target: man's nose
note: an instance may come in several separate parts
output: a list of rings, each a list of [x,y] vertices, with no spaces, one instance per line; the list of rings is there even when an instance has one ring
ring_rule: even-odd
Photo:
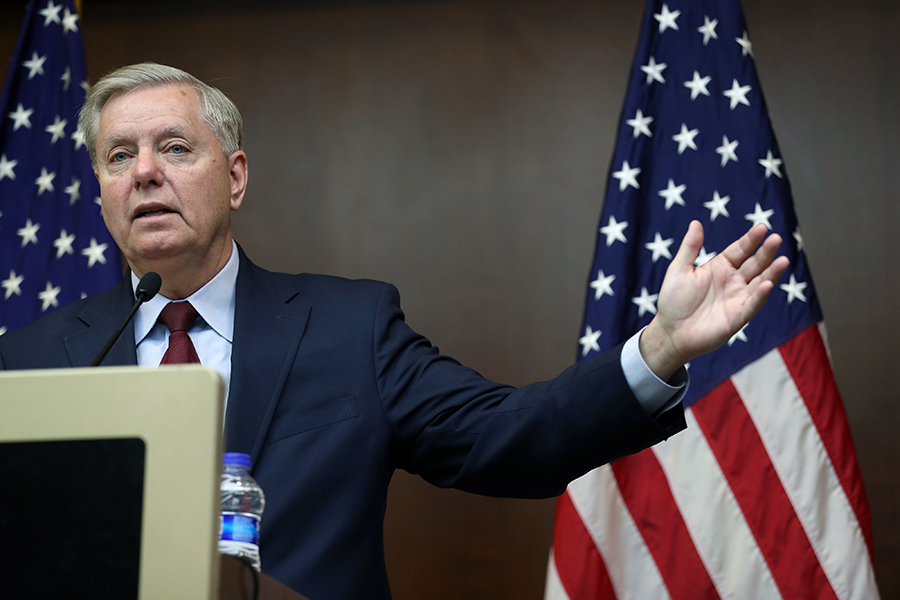
[[[144,190],[154,187],[158,187],[162,185],[165,179],[164,170],[161,160],[154,152],[141,150],[135,158],[135,165],[133,173],[135,189]]]

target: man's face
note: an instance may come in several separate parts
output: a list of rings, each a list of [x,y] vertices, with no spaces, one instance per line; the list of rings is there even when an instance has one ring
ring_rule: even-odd
[[[246,157],[242,151],[226,157],[213,131],[200,118],[198,93],[188,85],[173,85],[145,88],[112,97],[102,109],[99,123],[96,174],[100,183],[103,217],[109,230],[131,265],[140,273],[152,267],[153,260],[186,259],[197,267],[226,262],[231,252],[230,211],[238,209],[242,201],[246,178]]]

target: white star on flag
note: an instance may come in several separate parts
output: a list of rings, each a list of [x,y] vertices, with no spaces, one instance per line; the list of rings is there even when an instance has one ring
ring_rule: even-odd
[[[670,28],[675,30],[679,29],[677,25],[676,20],[681,13],[681,11],[677,10],[670,12],[667,5],[663,4],[662,9],[660,13],[654,14],[654,18],[659,22],[659,33],[663,33],[666,29]]]
[[[56,172],[48,173],[46,168],[42,168],[41,175],[36,179],[35,183],[38,187],[38,191],[37,194],[40,195],[46,191],[54,192],[53,180],[56,176]]]
[[[39,11],[39,14],[45,18],[44,27],[48,26],[51,23],[61,23],[59,14],[62,9],[62,5],[57,5],[50,1],[47,6],[47,7]]]
[[[6,177],[13,180],[15,179],[15,174],[14,169],[18,162],[17,160],[8,160],[5,154],[1,154],[0,157],[0,180],[2,180]]]
[[[670,178],[666,189],[658,192],[658,195],[666,199],[665,207],[666,211],[670,209],[672,205],[677,204],[684,206],[685,204],[681,194],[686,190],[686,185],[683,184],[676,186],[671,178]]]
[[[104,253],[109,244],[103,243],[98,244],[96,240],[92,236],[89,247],[82,250],[81,254],[88,257],[88,266],[89,268],[93,267],[95,263],[105,264],[106,260]]]
[[[621,170],[613,173],[613,177],[619,180],[619,192],[624,191],[626,187],[631,186],[638,190],[640,186],[637,181],[636,177],[641,171],[640,167],[631,168],[627,160],[623,162]]]
[[[590,326],[586,326],[585,334],[579,339],[579,343],[582,347],[582,356],[587,356],[592,351],[600,352],[600,348],[597,340],[601,335],[601,330],[593,331]]]
[[[65,133],[65,128],[68,120],[62,119],[57,115],[52,125],[48,125],[45,129],[46,132],[52,134],[51,144],[55,144],[59,138],[64,137]]]
[[[32,223],[31,219],[27,219],[24,227],[17,230],[17,233],[22,239],[21,247],[25,247],[29,243],[37,244],[38,239],[36,234],[40,227],[40,223]]]
[[[57,297],[61,291],[61,287],[54,287],[49,280],[44,290],[38,294],[38,298],[42,301],[42,311],[46,311],[50,306],[57,307],[59,304]]]
[[[24,276],[18,275],[13,271],[11,270],[8,278],[0,283],[5,290],[4,300],[8,300],[13,294],[17,295],[21,295],[20,285],[24,280]]]
[[[644,316],[648,312],[654,315],[657,314],[656,302],[658,298],[658,294],[649,295],[646,287],[642,287],[641,295],[639,297],[635,297],[631,299],[634,304],[638,306],[639,312],[638,314],[639,318]]]
[[[628,226],[628,222],[617,222],[614,216],[610,216],[609,221],[607,225],[599,229],[600,233],[606,236],[606,246],[609,247],[617,240],[627,244],[627,241],[623,233],[624,229]]]
[[[711,82],[711,76],[700,77],[699,72],[695,70],[693,73],[693,77],[691,81],[684,82],[684,86],[691,90],[691,101],[695,100],[698,95],[702,94],[707,96],[711,96],[706,86]]]
[[[803,246],[803,242],[799,227],[799,225],[792,234],[797,244],[797,251],[801,251]]]
[[[73,177],[71,185],[65,188],[64,192],[69,195],[70,201],[70,205],[73,205],[76,201],[80,199],[80,188],[81,182],[77,178]]]
[[[30,116],[34,113],[34,109],[24,109],[23,105],[20,103],[15,111],[9,113],[8,116],[14,120],[13,131],[17,131],[22,125],[29,129],[32,127],[30,120]]]
[[[726,217],[730,216],[726,208],[727,203],[731,200],[729,196],[720,197],[718,191],[716,190],[711,201],[703,203],[703,207],[710,209],[710,221],[715,221],[717,216],[722,215]]]
[[[753,213],[747,214],[746,213],[745,218],[753,223],[753,225],[764,223],[770,231],[772,227],[769,219],[774,213],[774,209],[771,209],[763,211],[758,201],[755,205],[755,209]]]
[[[773,172],[777,177],[782,178],[782,175],[780,171],[780,166],[782,163],[782,159],[774,158],[771,150],[769,150],[765,159],[759,159],[757,162],[765,168],[765,177],[768,179]]]
[[[78,22],[78,17],[77,13],[71,13],[66,7],[64,16],[62,20],[62,24],[64,33],[74,32],[78,32],[77,20]]]
[[[680,132],[671,138],[679,144],[678,153],[680,156],[686,148],[690,148],[696,151],[697,147],[693,139],[698,135],[699,131],[698,129],[688,130],[686,124],[682,123]]]
[[[65,254],[75,254],[72,245],[75,239],[75,234],[67,234],[66,230],[62,228],[60,235],[53,243],[54,246],[57,250],[56,258],[59,259]]]
[[[745,56],[749,54],[753,57],[752,50],[752,45],[748,37],[747,31],[744,31],[742,38],[735,38],[735,40],[742,48],[742,55]]]
[[[718,39],[715,29],[718,23],[717,19],[710,20],[708,16],[704,16],[704,25],[697,29],[704,37],[703,43],[705,47],[711,38],[714,39]]]
[[[747,106],[751,106],[745,95],[751,90],[751,85],[740,86],[737,80],[733,79],[732,88],[723,92],[723,95],[730,99],[730,109],[734,110],[738,104],[743,104]]]
[[[71,67],[67,66],[66,69],[61,77],[61,81],[63,81],[63,91],[68,91],[71,83]]]
[[[804,291],[808,284],[805,282],[797,282],[794,274],[792,273],[787,284],[782,284],[778,287],[787,293],[787,300],[790,305],[795,298],[803,302],[807,302]]]
[[[629,126],[633,127],[633,137],[636,138],[643,134],[648,137],[652,137],[652,134],[648,126],[654,120],[653,117],[647,116],[643,116],[642,111],[638,109],[634,118],[626,121]]]
[[[44,75],[43,65],[46,60],[46,56],[40,57],[37,52],[33,52],[31,60],[24,61],[22,66],[30,70],[28,78],[30,80],[37,74]]]
[[[605,275],[603,270],[600,270],[597,275],[597,279],[593,281],[588,285],[595,290],[595,300],[599,300],[604,295],[614,296],[614,293],[611,287],[611,283],[615,280],[616,276],[614,275]]]
[[[85,145],[85,139],[84,132],[79,128],[72,134],[71,138],[75,143],[75,149],[76,151]]]
[[[664,63],[657,64],[654,57],[651,56],[647,65],[639,67],[647,74],[646,82],[649,86],[654,80],[665,84],[665,80],[662,75],[662,71],[668,66]]]
[[[653,242],[645,244],[645,248],[652,251],[652,262],[655,264],[661,255],[670,260],[671,260],[672,256],[669,250],[669,246],[674,242],[674,238],[663,240],[659,232],[657,232]]]
[[[748,338],[746,337],[745,330],[749,324],[749,323],[743,326],[740,330],[731,337],[727,343],[730,348],[735,342],[739,340],[744,342],[748,342]]]
[[[728,161],[731,160],[737,162],[738,160],[735,152],[736,148],[739,144],[738,140],[732,141],[728,140],[727,136],[723,135],[723,140],[722,145],[715,149],[716,153],[720,154],[722,158],[720,166],[725,167]]]
[[[706,252],[705,247],[701,247],[697,257],[694,262],[695,267],[699,267],[708,262],[718,254],[715,251],[711,252]]]

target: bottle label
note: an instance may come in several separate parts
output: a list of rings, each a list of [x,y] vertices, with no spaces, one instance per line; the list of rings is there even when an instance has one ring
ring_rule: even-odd
[[[258,545],[260,517],[256,516],[239,514],[221,514],[220,541],[229,541],[244,542]]]

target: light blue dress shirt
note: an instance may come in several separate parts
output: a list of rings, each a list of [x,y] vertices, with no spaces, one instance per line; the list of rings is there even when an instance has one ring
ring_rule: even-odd
[[[231,257],[220,272],[204,286],[185,299],[197,310],[199,316],[188,332],[202,364],[216,370],[224,380],[225,404],[227,406],[231,373],[231,355],[233,339],[236,283],[239,266],[237,247],[233,241]],[[171,300],[159,294],[142,305],[135,316],[134,327],[138,366],[158,367],[168,347],[169,332],[166,326],[156,321],[163,309]],[[132,273],[132,285],[135,290],[140,279]]]

